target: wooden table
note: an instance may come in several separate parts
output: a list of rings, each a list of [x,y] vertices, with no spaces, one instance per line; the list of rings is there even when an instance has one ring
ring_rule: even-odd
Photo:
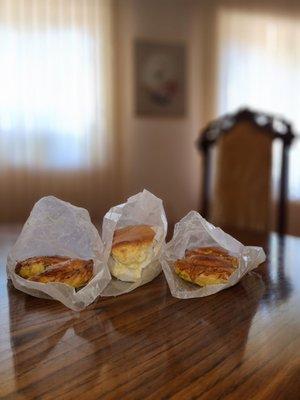
[[[203,299],[180,300],[172,297],[163,275],[132,293],[115,298],[100,299],[86,310],[80,313],[72,312],[57,302],[34,298],[17,291],[6,281],[5,257],[16,236],[16,229],[4,226],[0,230],[1,247],[0,320],[0,397],[7,399],[141,399],[237,399],[242,400],[279,399],[300,400],[300,238],[286,237],[280,240],[274,233],[267,238],[252,234],[239,234],[238,238],[246,244],[262,245],[268,253],[269,261],[247,276],[235,287]]]

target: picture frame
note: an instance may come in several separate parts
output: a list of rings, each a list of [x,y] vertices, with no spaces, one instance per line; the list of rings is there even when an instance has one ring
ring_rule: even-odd
[[[186,46],[182,43],[168,43],[148,41],[139,39],[135,41],[134,51],[135,61],[135,111],[137,116],[170,117],[183,117],[186,112]]]

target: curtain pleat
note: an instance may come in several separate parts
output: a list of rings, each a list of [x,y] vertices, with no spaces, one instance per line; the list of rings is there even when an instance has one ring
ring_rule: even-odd
[[[112,2],[108,0],[0,0],[0,221],[23,221],[37,199],[45,195],[53,194],[68,201],[88,208],[94,218],[100,218],[115,199],[116,193],[115,178],[116,141],[113,117],[113,47]]]

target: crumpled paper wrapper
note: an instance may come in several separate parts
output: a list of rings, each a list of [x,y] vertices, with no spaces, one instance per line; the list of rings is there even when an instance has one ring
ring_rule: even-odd
[[[87,210],[75,206],[51,196],[41,199],[35,204],[28,219],[25,224],[20,235],[8,256],[7,263],[7,273],[15,288],[33,296],[44,298],[51,298],[59,301],[71,309],[77,311],[84,309],[98,297],[111,279],[110,274],[104,259],[104,246],[97,230],[91,221]],[[29,281],[19,276],[15,272],[16,263],[30,257],[39,256],[49,256],[55,255],[94,260],[94,276],[89,283],[78,291],[64,283],[42,283]]]
[[[171,293],[174,297],[185,299],[211,295],[236,284],[248,272],[254,269],[266,259],[264,251],[261,247],[245,246],[219,228],[215,227],[204,219],[200,214],[195,211],[191,211],[181,220],[175,225],[174,234],[172,239],[166,246],[161,258],[161,264],[169,286]],[[205,247],[208,246],[219,246],[224,248],[239,259],[239,266],[236,271],[232,274],[229,280],[226,284],[211,285],[203,287],[185,281],[176,274],[173,268],[173,264],[176,260],[184,257],[186,249],[190,249],[198,247]]]
[[[125,282],[112,277],[110,282],[101,295],[104,296],[117,296],[131,291],[142,285],[147,283],[154,279],[161,272],[160,257],[165,245],[165,239],[167,232],[167,221],[162,201],[147,190],[145,190],[127,199],[127,202],[112,208],[104,217],[102,229],[102,237],[105,247],[105,259],[108,264],[110,255],[114,231],[121,228],[131,225],[138,225],[143,224],[150,225],[155,228],[156,232],[154,239],[155,244],[154,249],[154,256],[151,263],[143,266],[141,279],[137,282]]]

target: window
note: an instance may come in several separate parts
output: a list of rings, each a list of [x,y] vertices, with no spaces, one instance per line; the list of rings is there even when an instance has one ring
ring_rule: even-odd
[[[291,16],[290,18],[277,15],[225,8],[219,10],[218,17],[218,113],[222,114],[234,111],[241,107],[248,106],[258,110],[278,114],[292,122],[296,134],[300,129],[300,20]],[[289,196],[291,200],[300,199],[300,141],[296,139],[290,153],[290,169]],[[275,147],[275,165],[280,165],[279,149]],[[278,171],[275,170],[276,181],[278,178]]]
[[[105,35],[100,12],[101,0],[92,1],[62,0],[55,2],[44,1],[32,3],[28,7],[26,2],[17,0],[0,2],[0,40],[0,166],[8,168],[20,168],[24,167],[50,170],[65,169],[83,169],[95,164],[99,165],[103,163],[105,156],[105,142],[106,126],[104,84],[105,77],[103,72],[105,60],[103,60]]]

